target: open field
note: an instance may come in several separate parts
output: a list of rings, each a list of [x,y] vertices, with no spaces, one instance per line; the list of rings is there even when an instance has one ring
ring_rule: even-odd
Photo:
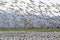
[[[27,28],[29,29],[25,28],[26,29],[22,28],[23,29],[19,28],[0,28],[0,31],[30,31],[41,32],[60,32],[60,29],[31,29]]]
[[[0,39],[3,40],[60,40],[60,29],[30,29],[24,28],[26,29],[16,28],[0,28]]]
[[[5,32],[6,31],[2,32],[4,31],[0,32],[0,40],[60,40],[60,32],[30,32],[18,31],[20,32],[15,31],[11,32],[13,31]]]

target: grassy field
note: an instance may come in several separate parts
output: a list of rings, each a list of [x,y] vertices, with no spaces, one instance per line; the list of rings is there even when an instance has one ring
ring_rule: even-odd
[[[16,28],[0,28],[0,31],[30,31],[41,32],[60,32],[60,29],[30,29],[24,28],[26,29]]]

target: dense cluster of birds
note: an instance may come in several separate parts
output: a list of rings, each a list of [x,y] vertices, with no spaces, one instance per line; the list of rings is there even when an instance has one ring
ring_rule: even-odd
[[[49,3],[45,3],[40,0],[25,0],[27,1],[23,0],[0,0],[0,28],[60,28],[60,4],[59,3],[55,3],[55,4],[51,2],[48,4]],[[48,0],[48,2],[49,2],[49,1]]]

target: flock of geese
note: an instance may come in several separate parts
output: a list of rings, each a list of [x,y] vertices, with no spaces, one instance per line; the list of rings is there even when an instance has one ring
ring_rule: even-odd
[[[25,0],[27,1],[23,0],[9,0],[11,1],[4,0],[0,0],[0,28],[60,28],[60,4],[59,3],[53,4],[55,3],[50,2],[50,4],[42,2],[41,0]],[[49,1],[50,0],[48,0],[48,1]]]

